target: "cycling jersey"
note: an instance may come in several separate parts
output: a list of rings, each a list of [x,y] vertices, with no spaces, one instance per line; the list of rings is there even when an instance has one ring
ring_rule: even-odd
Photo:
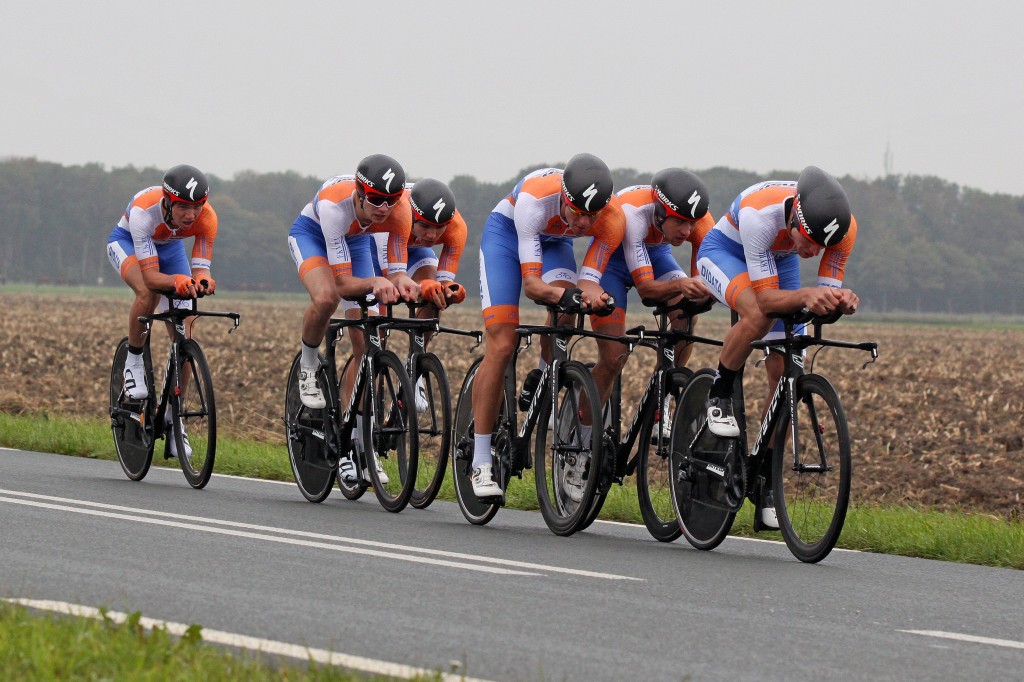
[[[435,245],[441,245],[440,259],[435,255],[431,245],[427,245],[410,229],[408,245],[408,271],[411,276],[422,266],[432,266],[436,268],[436,281],[454,281],[456,276],[468,233],[467,225],[460,212],[456,210],[452,219],[447,225]],[[385,275],[390,271],[387,246],[389,239],[388,235],[379,233],[372,236],[376,244],[374,251],[374,271]],[[407,183],[405,187],[406,194],[410,193],[414,183]]]
[[[212,206],[208,202],[204,206],[190,228],[176,230],[169,225],[170,215],[163,208],[163,187],[155,186],[139,191],[130,201],[117,225],[108,237],[108,256],[123,277],[126,271],[137,262],[142,270],[156,268],[161,271],[161,254],[165,254],[165,260],[174,249],[163,248],[169,243],[178,242],[181,251],[180,240],[194,236],[191,264],[192,268],[210,270],[212,253],[218,225],[217,216]],[[176,271],[181,269],[180,263],[175,265]],[[165,274],[189,274],[177,272]]]
[[[588,229],[578,237],[593,237],[578,273],[571,245],[574,238],[561,216],[561,169],[545,168],[530,173],[517,184],[510,194],[501,200],[490,214],[481,237],[480,256],[480,287],[485,326],[497,323],[519,323],[518,305],[523,276],[539,276],[546,282],[563,281],[575,284],[581,278],[598,284],[613,252],[620,246],[625,230],[625,217],[616,197],[601,211]]]
[[[361,225],[356,216],[355,177],[351,175],[339,175],[327,180],[308,204],[302,209],[289,234],[289,246],[301,278],[314,267],[329,266],[336,277],[353,275],[353,262],[363,276],[373,276],[369,249],[364,244],[371,233],[388,233],[388,259],[391,272],[405,272],[408,258],[407,250],[411,221],[411,211],[407,190],[392,209],[387,219],[380,224]],[[354,260],[351,247],[360,244],[360,253]]]
[[[629,288],[647,280],[668,281],[687,276],[672,254],[670,243],[666,241],[665,236],[655,225],[655,204],[650,185],[636,185],[624,189],[617,193],[626,221],[625,236],[621,246],[615,250],[600,282],[603,289],[614,297],[616,308],[612,315],[601,318],[595,317],[592,321],[595,327],[623,323],[628,305],[627,293]],[[714,227],[714,221],[709,212],[694,224],[686,240],[691,244],[691,274],[696,275],[696,257],[703,238]]]
[[[786,226],[786,203],[795,196],[797,183],[793,181],[769,181],[756,184],[741,193],[703,241],[698,256],[698,266],[702,277],[715,293],[718,299],[733,308],[740,293],[750,287],[756,292],[769,289],[794,290],[799,287],[799,263],[794,243]],[[850,228],[843,240],[823,250],[818,271],[819,286],[841,287],[846,262],[855,242],[857,229],[856,219],[852,217]]]

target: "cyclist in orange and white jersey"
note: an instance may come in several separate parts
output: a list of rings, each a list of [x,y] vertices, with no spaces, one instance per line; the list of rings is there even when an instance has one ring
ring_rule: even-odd
[[[143,355],[146,327],[138,318],[152,314],[167,305],[161,294],[176,294],[185,298],[214,293],[216,284],[210,273],[213,247],[218,225],[217,216],[212,206],[207,203],[209,184],[204,174],[193,166],[178,165],[164,173],[162,185],[142,189],[130,201],[117,225],[108,237],[107,252],[110,263],[136,295],[130,310],[128,329],[128,349],[123,376],[126,393],[135,401],[148,398]],[[194,238],[190,267],[182,240],[190,237]],[[192,453],[182,424],[186,455]],[[170,439],[170,454],[177,456],[176,441]],[[185,324],[186,337],[191,337],[191,324]]]
[[[519,298],[522,291],[532,300],[542,303],[556,303],[570,298],[577,285],[585,305],[599,309],[607,307],[608,297],[599,283],[612,253],[620,246],[625,230],[625,219],[617,200],[613,199],[612,174],[604,162],[591,154],[578,154],[571,158],[564,169],[546,168],[529,174],[495,207],[485,226],[480,245],[480,284],[487,350],[474,382],[473,397],[475,436],[472,482],[477,497],[491,497],[502,494],[491,473],[491,438],[503,390],[503,376],[516,346],[515,328],[519,323]],[[594,237],[577,275],[572,238]],[[550,351],[541,347],[546,361],[550,361]]]
[[[359,305],[341,298],[372,294],[382,304],[394,303],[401,298],[411,300],[419,295],[419,286],[405,273],[411,216],[408,199],[403,196],[406,172],[396,160],[386,155],[375,154],[362,159],[354,176],[336,176],[326,181],[292,224],[288,239],[290,252],[311,301],[303,318],[300,366],[300,398],[305,406],[321,410],[327,403],[315,379],[319,363],[318,351],[331,317],[341,301],[346,317],[359,318]],[[365,335],[353,327],[349,333],[354,359],[342,380],[340,395],[344,401],[351,395],[359,362],[366,348]],[[370,233],[389,233],[388,249],[391,267],[388,277],[375,277],[372,264],[372,241]],[[351,459],[342,457],[341,475],[349,482],[357,479]],[[359,420],[353,442],[361,442]]]
[[[719,437],[732,438],[740,436],[732,402],[734,382],[740,377],[753,340],[776,334],[769,313],[792,313],[804,308],[815,314],[826,315],[838,309],[847,314],[855,312],[860,300],[852,290],[842,288],[845,264],[855,242],[857,229],[845,191],[833,177],[815,166],[805,168],[797,181],[764,181],[745,190],[703,241],[698,256],[699,273],[720,301],[739,313],[739,320],[726,334],[715,381],[709,393],[707,412],[709,429]],[[779,528],[769,487],[759,495],[755,527]],[[800,288],[799,259],[821,255],[817,286]],[[765,362],[771,388],[775,386],[783,373],[783,358],[772,353]]]
[[[708,191],[704,183],[694,174],[679,168],[667,168],[655,174],[650,185],[635,185],[617,193],[626,219],[625,237],[620,248],[615,251],[601,281],[601,286],[617,301],[616,310],[605,318],[593,318],[593,326],[605,333],[617,336],[624,334],[628,289],[635,286],[641,298],[670,303],[684,297],[700,301],[712,295],[700,278],[689,276],[676,261],[671,249],[687,242],[691,244],[691,274],[695,274],[696,255],[703,237],[714,227],[714,220],[708,211],[709,203]],[[601,358],[594,369],[594,376],[601,379],[598,383],[609,387],[626,362],[625,346],[600,338],[597,343],[602,350]],[[690,352],[689,345],[683,344],[676,354],[676,365],[684,366]],[[672,325],[682,325],[684,320],[677,318]]]

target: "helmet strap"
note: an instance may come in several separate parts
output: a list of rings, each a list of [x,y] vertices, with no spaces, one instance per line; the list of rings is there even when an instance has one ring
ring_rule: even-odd
[[[162,197],[161,201],[161,205],[163,216],[164,221],[172,230],[177,228],[172,227],[172,218],[171,203],[166,197]]]

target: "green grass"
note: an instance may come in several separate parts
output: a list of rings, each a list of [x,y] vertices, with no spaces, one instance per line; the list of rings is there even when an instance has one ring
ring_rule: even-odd
[[[855,506],[850,509],[838,546],[842,548],[1009,568],[1024,569],[1024,523],[1019,519],[1004,520],[963,511],[953,512],[906,507]],[[0,413],[0,446],[111,460],[116,460],[109,427],[101,421],[48,416],[28,416]],[[285,446],[219,437],[215,473],[288,481],[293,480]],[[611,488],[600,518],[631,523],[642,523],[635,487],[629,484]],[[538,508],[532,473],[527,470],[522,481],[512,481],[506,504],[512,508],[533,510]],[[738,513],[732,534],[752,536],[752,506],[747,503]],[[438,499],[455,500],[453,484],[448,474]],[[157,453],[153,464],[177,467],[176,459],[165,461]],[[758,536],[781,540],[781,534],[764,532]]]
[[[0,602],[0,679],[11,680],[199,680],[212,682],[222,680],[310,680],[347,682],[394,679],[353,673],[342,668],[247,652],[239,654],[202,642],[202,627],[193,625],[179,638],[159,627],[147,629],[140,622],[140,613],[130,614],[127,620],[119,623],[103,611],[103,619],[61,617],[37,612],[5,602]],[[436,674],[414,679],[439,680],[441,675]]]

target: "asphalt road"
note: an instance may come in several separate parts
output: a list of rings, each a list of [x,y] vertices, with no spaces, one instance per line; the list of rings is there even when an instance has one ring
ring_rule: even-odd
[[[224,632],[337,652],[375,662],[448,670],[487,680],[926,679],[1024,679],[1024,575],[1017,571],[835,550],[821,565],[802,565],[781,543],[730,538],[712,553],[693,550],[683,540],[667,545],[652,541],[643,527],[600,522],[569,539],[550,534],[538,513],[502,510],[486,528],[468,525],[454,503],[435,502],[428,510],[409,509],[397,515],[382,510],[371,493],[352,503],[337,493],[318,506],[305,501],[294,485],[218,476],[202,491],[191,490],[178,470],[153,468],[142,483],[127,481],[117,463],[0,449],[0,596],[103,607]]]

